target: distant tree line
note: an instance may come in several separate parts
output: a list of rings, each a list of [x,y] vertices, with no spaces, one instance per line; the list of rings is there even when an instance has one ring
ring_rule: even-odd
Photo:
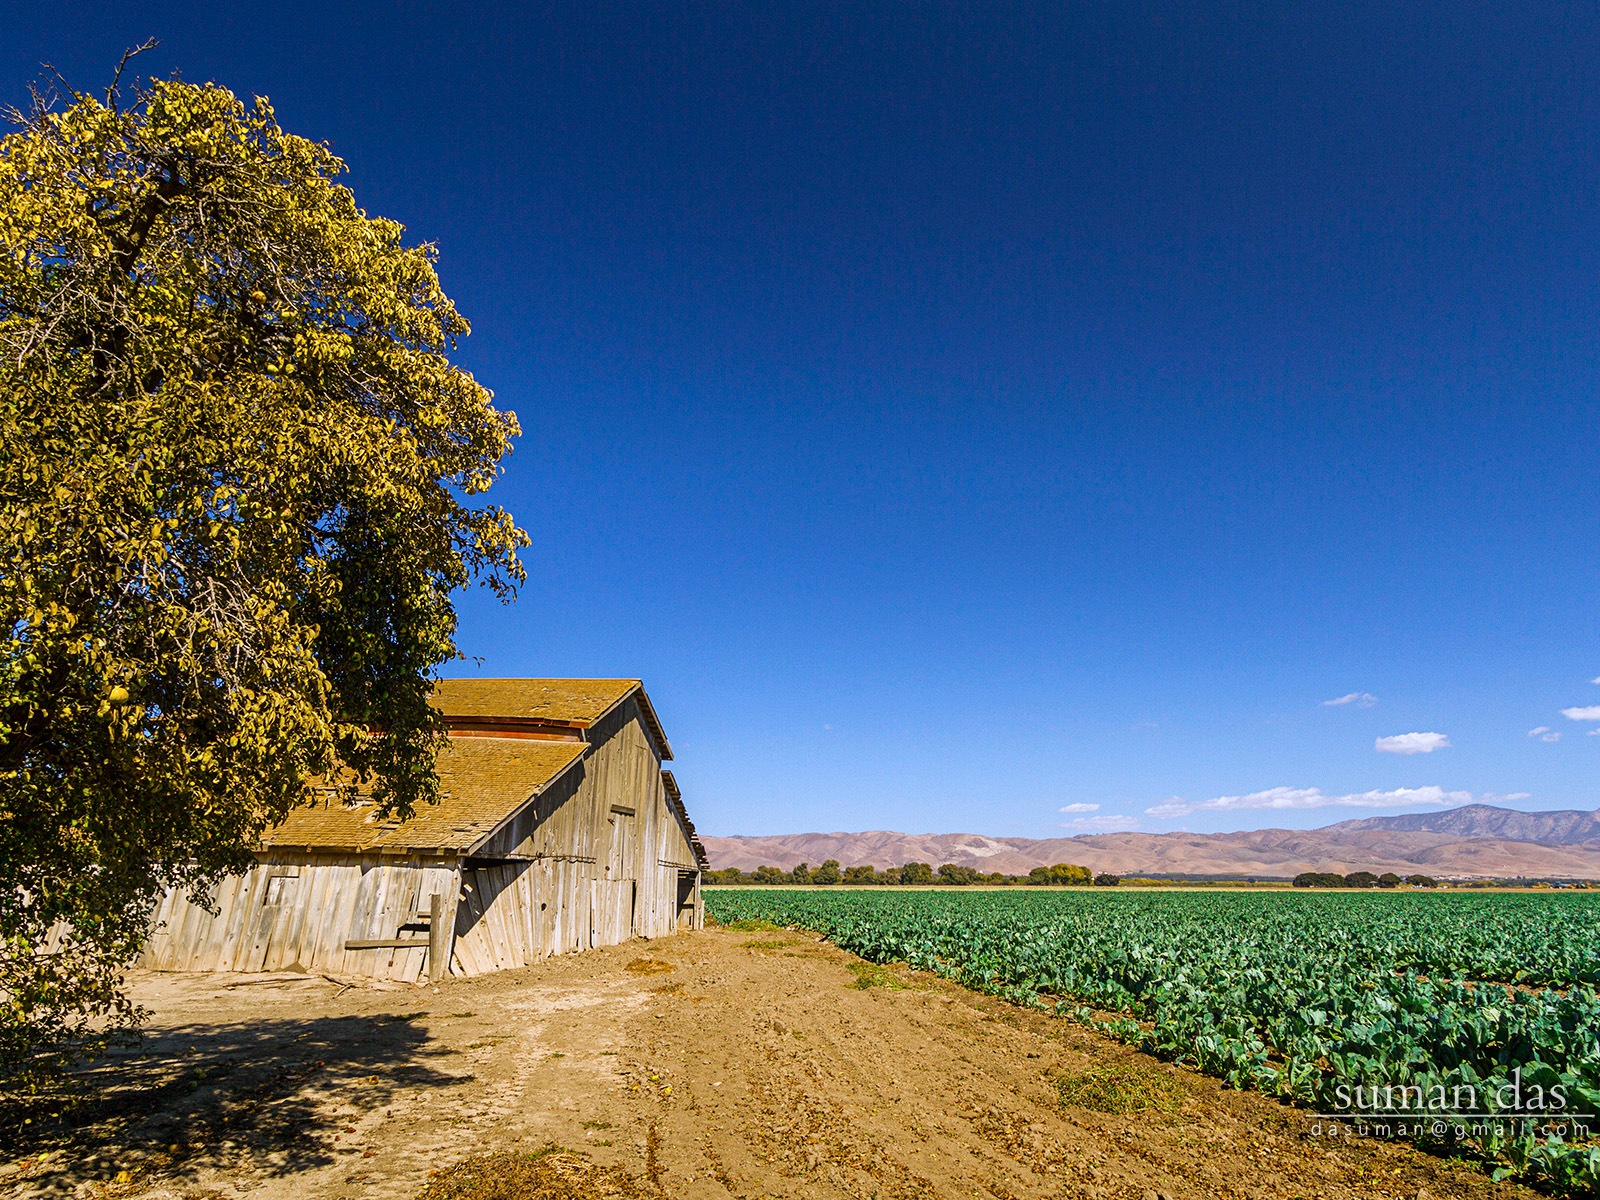
[[[705,881],[714,884],[751,885],[940,886],[1063,886],[1117,886],[1121,877],[1107,873],[1094,874],[1088,867],[1064,863],[1034,868],[1027,876],[996,872],[986,873],[970,867],[949,863],[934,868],[931,864],[915,861],[881,870],[872,865],[842,867],[837,860],[830,859],[815,867],[803,862],[789,872],[766,864],[747,872],[733,868],[705,872]]]
[[[1296,887],[1353,888],[1394,888],[1403,883],[1413,887],[1438,887],[1437,880],[1427,875],[1412,874],[1403,878],[1391,872],[1380,875],[1367,871],[1358,871],[1345,875],[1328,872],[1306,872],[1296,876],[1292,883]]]

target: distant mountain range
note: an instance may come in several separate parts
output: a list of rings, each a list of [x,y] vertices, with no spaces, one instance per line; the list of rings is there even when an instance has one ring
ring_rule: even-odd
[[[1577,845],[1600,840],[1600,811],[1565,810],[1542,812],[1525,812],[1481,804],[1474,804],[1450,810],[1351,820],[1327,827],[1327,830],[1357,830],[1377,829],[1401,832],[1428,832],[1471,838],[1497,838],[1554,845]]]
[[[1124,832],[1053,839],[1001,838],[975,834],[914,835],[892,832],[814,833],[761,837],[702,837],[714,868],[752,869],[765,863],[788,870],[803,860],[813,865],[832,858],[845,866],[869,864],[882,868],[913,861],[956,864],[993,872],[1023,875],[1036,866],[1070,862],[1120,874],[1287,877],[1306,871],[1422,873],[1444,878],[1513,877],[1600,879],[1600,811],[1524,812],[1479,804],[1443,811],[1350,820],[1312,830],[1269,829],[1221,834]]]

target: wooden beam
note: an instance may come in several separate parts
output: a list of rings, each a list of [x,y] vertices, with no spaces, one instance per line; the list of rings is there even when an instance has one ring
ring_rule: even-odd
[[[489,736],[577,742],[584,741],[589,722],[531,718],[499,717],[456,717],[446,717],[447,731],[454,736]]]
[[[442,918],[442,897],[436,890],[429,898],[429,926],[427,964],[430,982],[436,984],[448,973],[448,940]]]
[[[385,948],[429,947],[431,943],[431,933],[429,938],[359,939],[347,940],[344,945],[345,950],[359,950]]]

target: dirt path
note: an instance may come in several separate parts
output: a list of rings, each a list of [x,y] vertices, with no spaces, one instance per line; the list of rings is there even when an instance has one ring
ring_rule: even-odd
[[[484,1154],[566,1148],[543,1162],[573,1188],[528,1194],[598,1195],[584,1171],[600,1171],[627,1195],[697,1198],[817,1197],[1170,1198],[1530,1197],[1534,1194],[1394,1144],[1309,1137],[1310,1119],[1256,1095],[1224,1091],[1215,1082],[1135,1054],[1077,1027],[902,971],[873,968],[804,934],[714,931],[549,960],[533,968],[428,988],[341,988],[317,977],[142,975],[135,992],[155,1014],[145,1046],[101,1068],[100,1106],[67,1129],[40,1127],[0,1162],[0,1193],[100,1197],[416,1198],[435,1173]]]

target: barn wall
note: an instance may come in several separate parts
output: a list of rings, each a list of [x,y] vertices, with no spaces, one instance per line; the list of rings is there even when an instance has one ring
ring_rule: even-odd
[[[400,930],[428,911],[429,897],[437,891],[444,899],[444,923],[454,934],[449,970],[463,976],[532,963],[543,957],[703,927],[698,866],[684,829],[667,803],[659,759],[632,698],[588,732],[594,749],[540,794],[474,858],[459,866],[454,860],[334,853],[266,852],[251,871],[222,881],[212,892],[216,916],[176,891],[164,897],[140,964],[155,969],[198,971],[298,970],[408,981],[420,980],[427,969],[425,948],[345,949],[346,941],[426,937],[426,932]]]
[[[433,893],[443,896],[445,926],[453,926],[460,873],[454,861],[376,856],[275,852],[262,855],[251,871],[222,880],[211,892],[215,916],[180,891],[169,892],[160,904],[139,965],[155,969],[193,971],[302,971],[409,981],[420,979],[426,969],[425,947],[345,950],[346,941],[428,937],[424,930],[401,931],[400,927],[426,917]]]
[[[659,937],[704,925],[696,861],[682,826],[667,804],[657,753],[643,725],[637,703],[631,699],[588,732],[594,749],[485,846],[464,870],[462,903],[457,915],[455,970],[469,976],[504,965],[521,965],[544,956],[618,943],[634,936]],[[680,878],[687,884],[687,907],[680,907]]]

